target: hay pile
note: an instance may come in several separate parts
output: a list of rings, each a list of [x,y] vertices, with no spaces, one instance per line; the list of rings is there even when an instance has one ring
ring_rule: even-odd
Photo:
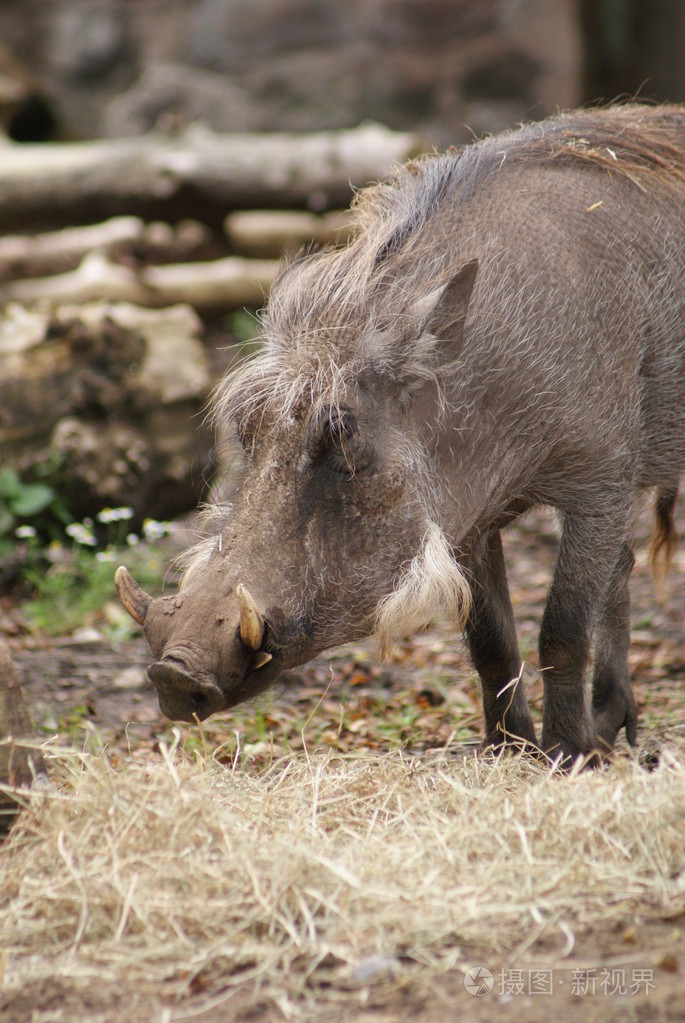
[[[462,757],[449,752],[424,761],[397,753],[382,756],[315,754],[284,758],[266,767],[246,760],[227,767],[208,756],[162,747],[158,760],[142,763],[131,757],[114,768],[104,752],[69,754],[53,751],[52,769],[57,786],[34,800],[0,854],[0,948],[5,949],[5,993],[54,977],[129,990],[138,983],[159,984],[172,1003],[192,996],[212,1006],[238,995],[244,1005],[273,1006],[292,1018],[345,997],[345,990],[423,968],[434,972],[465,968],[479,949],[498,954],[526,948],[545,934],[569,950],[577,932],[594,921],[685,911],[685,742],[681,739],[664,749],[659,767],[649,772],[627,757],[608,770],[561,777],[552,769],[518,758]]]

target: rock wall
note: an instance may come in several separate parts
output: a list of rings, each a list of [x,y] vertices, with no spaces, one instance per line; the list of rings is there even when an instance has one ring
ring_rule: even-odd
[[[470,132],[492,131],[576,104],[581,100],[582,52],[579,0],[138,0],[136,0],[6,0],[0,7],[0,37],[8,54],[26,68],[37,94],[42,95],[63,138],[140,133],[153,127],[202,118],[217,130],[306,130],[351,126],[370,118],[398,128],[420,128],[429,140],[441,145],[462,141]]]
[[[4,0],[0,5],[0,131],[11,119],[10,134],[18,140],[128,134],[200,119],[219,131],[292,129],[311,130],[349,127],[371,118],[396,128],[421,130],[428,141],[443,145],[547,114],[579,103],[638,93],[647,99],[685,101],[685,3],[668,0],[114,0],[112,0]]]

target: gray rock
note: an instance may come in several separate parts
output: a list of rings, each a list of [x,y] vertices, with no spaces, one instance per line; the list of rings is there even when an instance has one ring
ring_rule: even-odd
[[[260,130],[264,119],[261,105],[241,86],[219,74],[175,63],[153,63],[144,68],[143,73],[131,87],[113,100],[106,108],[100,127],[100,134],[111,137],[141,135],[157,127],[180,127],[196,121],[203,122],[218,132]]]

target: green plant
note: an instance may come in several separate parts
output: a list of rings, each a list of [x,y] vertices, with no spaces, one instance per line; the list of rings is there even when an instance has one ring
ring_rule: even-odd
[[[33,631],[57,634],[90,624],[98,617],[103,617],[102,608],[115,600],[113,581],[114,565],[123,559],[132,567],[143,586],[159,587],[160,563],[153,547],[141,542],[139,535],[128,531],[128,522],[133,516],[133,510],[126,508],[105,508],[96,517],[99,523],[107,525],[112,542],[99,550],[94,521],[90,518],[67,524],[65,532],[72,541],[71,547],[54,540],[47,549],[38,547],[36,539],[31,540],[33,555],[24,569],[23,575],[33,588],[33,595],[23,608],[30,627]],[[150,541],[159,540],[167,530],[167,524],[147,519],[143,521],[143,539]],[[115,639],[126,639],[135,628],[127,616],[122,614],[121,620],[109,625]]]
[[[241,309],[227,315],[224,320],[226,328],[238,341],[247,346],[246,351],[249,351],[251,346],[255,346],[255,339],[260,331],[260,325],[258,317],[252,312],[244,309]]]
[[[28,483],[22,480],[16,471],[11,468],[0,469],[0,538],[6,538],[17,526],[20,522],[29,523],[47,510],[56,500],[55,490],[45,483]],[[34,525],[29,527],[35,529]]]
[[[64,550],[59,560],[47,567],[36,564],[25,568],[25,576],[34,588],[34,594],[24,607],[24,613],[32,631],[55,635],[71,631],[80,626],[91,624],[106,603],[116,601],[113,582],[113,561],[99,559],[94,552],[76,545],[72,551]],[[143,585],[153,588],[159,585],[159,563],[149,551],[138,551],[134,558],[128,550],[125,559],[131,564]],[[131,631],[124,616],[123,622],[127,627],[118,638],[125,638]]]

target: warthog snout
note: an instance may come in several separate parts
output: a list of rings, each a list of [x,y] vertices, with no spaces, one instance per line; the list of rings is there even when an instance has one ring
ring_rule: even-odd
[[[157,690],[160,708],[163,714],[172,720],[188,721],[203,720],[226,706],[226,699],[218,684],[199,679],[186,670],[185,666],[171,655],[150,665],[148,669],[149,678]]]
[[[204,719],[245,699],[266,687],[279,670],[274,654],[266,649],[269,627],[254,598],[244,584],[236,583],[234,596],[225,610],[210,606],[188,614],[188,604],[183,593],[154,600],[134,580],[124,566],[115,573],[115,585],[122,604],[135,621],[142,626],[156,660],[148,669],[148,675],[158,694],[160,709],[170,719],[190,722]]]

